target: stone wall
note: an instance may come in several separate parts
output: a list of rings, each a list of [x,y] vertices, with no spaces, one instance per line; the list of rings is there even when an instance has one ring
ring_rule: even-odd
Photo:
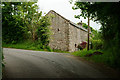
[[[68,33],[69,24],[68,21],[64,19],[54,12],[51,12],[47,15],[51,15],[51,14],[55,16],[51,19],[51,23],[52,23],[50,27],[51,29],[52,34],[51,34],[49,46],[53,49],[58,49],[64,51],[68,51],[69,44],[68,46],[69,43],[68,38],[69,31]]]
[[[52,22],[51,26],[49,26],[51,30],[52,33],[50,37],[50,41],[49,46],[53,49],[58,49],[64,51],[66,51],[73,52],[79,49],[77,49],[78,43],[79,45],[82,41],[86,41],[87,39],[87,32],[71,24],[70,25],[70,21],[66,19],[54,11],[50,11],[48,14],[48,16],[52,14],[53,15],[55,16],[51,19],[51,24]],[[82,28],[82,25],[81,26]]]
[[[78,28],[70,24],[69,27],[69,50],[70,52],[74,52],[74,51],[78,50],[77,47],[82,41],[86,41],[87,39],[87,32],[85,32],[85,31]]]

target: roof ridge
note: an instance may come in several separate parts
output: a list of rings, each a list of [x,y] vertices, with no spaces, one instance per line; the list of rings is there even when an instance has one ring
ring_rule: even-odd
[[[61,17],[68,21],[71,21],[67,19],[55,11],[53,10],[51,10],[47,13],[52,12],[54,12]]]
[[[68,21],[68,22],[76,27],[85,31],[89,31],[83,27],[82,27],[79,25],[71,21],[60,15],[60,14],[53,10],[50,10],[46,15],[50,13],[50,12],[54,12],[55,13],[64,19]]]

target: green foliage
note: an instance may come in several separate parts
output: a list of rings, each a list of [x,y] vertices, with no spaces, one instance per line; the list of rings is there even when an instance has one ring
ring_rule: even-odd
[[[2,7],[2,14],[5,14],[1,16],[3,17],[2,18],[3,24],[2,22],[3,30],[3,34],[2,32],[3,37],[3,41],[7,43],[11,42],[10,43],[13,41],[17,41],[17,38],[19,41],[19,38],[17,37],[19,34],[20,32],[21,34],[21,29],[19,29],[19,26],[18,28],[16,23],[14,23],[15,20],[12,16],[13,10],[12,3],[4,3],[5,6]],[[19,33],[17,34],[16,31],[19,31]],[[14,36],[13,37],[13,33],[16,33]],[[10,23],[10,21],[11,21],[11,22]],[[13,21],[14,22],[12,22],[12,21]]]
[[[41,43],[37,44],[39,43],[37,41],[33,43],[34,42],[29,40],[27,41],[22,41],[18,43],[14,44],[9,44],[3,43],[3,45],[2,46],[7,48],[11,48],[22,49],[31,50],[44,51],[53,51],[49,48],[51,47],[45,46],[45,49]]]
[[[38,6],[34,3],[36,2],[3,2],[2,8],[2,12],[4,12],[1,14],[5,14],[2,17],[3,21],[2,26],[3,24],[3,30],[2,34],[3,38],[3,42],[6,43],[15,45],[16,43],[16,48],[18,43],[18,46],[20,42],[25,40],[29,40],[33,42],[34,43],[32,48],[37,47],[37,49],[41,49],[48,48],[49,39],[50,31],[48,27],[50,25],[50,21],[49,17],[45,16],[42,16],[42,12],[40,11],[39,13],[38,8]],[[24,46],[21,46],[21,48],[23,47],[23,49],[27,47]],[[28,45],[30,44],[26,44],[24,45]],[[18,48],[20,47],[19,45]]]
[[[3,45],[2,46],[7,48],[11,48],[22,49],[29,50],[42,51],[56,52],[63,53],[70,53],[66,51],[63,51],[55,49],[52,50],[49,46],[45,46],[40,43],[37,41],[36,40],[33,44],[33,41],[27,40],[29,41],[22,41],[16,44],[9,44],[3,43]]]
[[[119,56],[120,58],[120,49],[119,51],[120,45],[119,46],[120,42],[120,29],[119,25],[120,21],[119,23],[120,15],[119,17],[120,12],[118,8],[120,7],[120,2],[113,2],[115,3],[107,2],[108,3],[104,2],[80,2],[76,1],[73,8],[74,10],[77,9],[81,9],[81,13],[82,14],[78,15],[78,19],[81,16],[85,18],[89,16],[91,17],[89,18],[97,22],[98,22],[102,25],[101,28],[101,36],[103,43],[103,49],[109,53],[107,55],[106,53],[106,57],[110,55],[109,54],[112,56],[112,59],[115,66],[120,67],[120,63],[119,60],[120,62]],[[100,41],[99,38],[95,44],[100,43],[102,43],[98,41]],[[103,57],[102,59],[106,58],[102,56]],[[107,59],[108,61],[111,59]]]
[[[97,31],[98,30],[94,30],[91,26],[89,26],[91,31],[92,33],[96,33]],[[86,30],[88,27],[88,25],[86,23],[82,23],[82,25]]]
[[[89,12],[90,8],[89,10],[89,6],[92,4],[89,2],[83,2],[77,1],[73,4],[75,5],[71,8],[74,10],[79,9],[81,9],[81,14],[79,15],[75,15],[75,18],[79,18],[80,20],[80,16],[84,17],[86,20],[87,17],[91,17],[90,13]]]
[[[113,54],[116,52],[111,52],[111,50],[106,50],[108,51],[103,51],[104,54],[102,55],[97,56],[97,55],[91,57],[90,59],[96,62],[102,63],[109,66],[116,68],[119,68],[120,69],[119,67],[120,65],[117,64],[120,64],[119,60],[120,60],[118,57],[117,59],[116,56]],[[116,63],[116,59],[119,61],[117,62]]]
[[[2,29],[3,33],[2,31],[3,39],[3,41],[7,43],[13,43],[11,42],[15,43],[23,39],[23,37],[22,37],[24,33],[22,30],[22,28],[20,26],[24,25],[23,24],[21,19],[16,19],[18,18],[13,16],[13,15],[17,15],[17,10],[18,12],[17,5],[21,5],[20,1],[19,3],[5,2],[3,2],[2,10],[2,14],[5,14],[3,15],[2,16],[2,23],[3,21],[2,25]]]
[[[92,27],[89,28],[91,28],[90,41],[92,44],[91,48],[95,50],[102,49],[103,49],[103,41],[101,37],[102,36],[100,30],[99,33],[96,29],[95,31]],[[88,25],[84,23],[83,22],[83,27],[87,29],[88,27]]]
[[[64,53],[71,53],[67,51],[57,50],[59,49],[53,49],[52,52]]]
[[[94,52],[95,51],[97,50],[89,50],[89,51],[85,49],[78,51],[72,53],[73,55],[83,57],[87,54],[90,54]]]
[[[113,52],[109,52],[112,50],[108,51],[106,51],[102,50],[104,51],[98,50],[91,50],[87,51],[85,48],[84,50],[78,51],[72,53],[73,55],[82,57],[87,60],[90,61],[94,61],[94,62],[103,64],[109,66],[116,68],[117,68],[119,69],[118,64],[117,66],[115,61],[116,59],[115,55],[113,55]],[[97,51],[104,53],[101,55],[96,55],[88,57],[85,57],[85,55],[90,54],[94,52],[96,52]],[[120,63],[120,62],[119,61],[119,63]]]
[[[92,49],[96,50],[101,49],[102,51],[103,47],[103,39],[101,37],[101,32],[96,31],[93,31],[92,35],[91,33],[91,39],[90,40],[92,44]]]
[[[50,25],[50,18],[47,16],[43,16],[42,18],[41,16],[40,23],[40,27],[38,27],[37,32],[38,41],[41,41],[42,45],[44,45],[48,46],[50,33],[50,30],[48,26]]]
[[[23,2],[22,4],[18,6],[19,11],[19,15],[16,15],[21,18],[24,23],[24,25],[20,27],[22,27],[22,28],[25,32],[27,36],[32,36],[28,38],[30,38],[34,41],[36,37],[36,30],[38,26],[39,28],[40,23],[39,25],[40,21],[39,20],[42,14],[42,12],[39,12],[37,11],[38,7],[34,2],[30,2],[26,3],[28,2]],[[29,31],[29,35],[28,33]]]
[[[88,25],[84,23],[82,23],[82,25],[86,30],[88,27]]]
[[[92,40],[92,49],[96,50],[101,49],[103,49],[103,42],[99,39],[97,40]]]
[[[111,44],[109,47],[112,47],[113,45],[115,46],[116,44],[116,49],[118,45],[119,46],[118,44],[120,43],[120,37],[119,39],[120,35],[119,30],[120,30],[119,27],[119,12],[118,7],[119,9],[120,5],[119,3],[108,3],[110,2],[106,3],[102,3],[94,2],[91,3],[87,2],[88,3],[77,2],[76,0],[75,4],[74,9],[81,9],[82,13],[80,14],[81,16],[84,15],[83,17],[89,17],[86,15],[85,14],[89,13],[92,20],[93,18],[95,22],[96,21],[100,21],[98,22],[101,23],[102,26],[101,29],[102,32],[101,32],[103,40],[104,40],[104,44],[106,44],[103,46],[106,46],[106,50],[108,48],[107,46],[114,41],[116,43]]]
[[[52,52],[53,50],[48,46],[47,45],[46,50]]]

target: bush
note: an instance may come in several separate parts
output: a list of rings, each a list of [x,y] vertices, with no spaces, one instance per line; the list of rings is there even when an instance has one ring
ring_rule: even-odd
[[[82,50],[87,47],[86,46],[86,44],[88,43],[84,41],[78,45],[78,49]]]
[[[92,42],[92,49],[96,50],[101,49],[103,49],[103,43],[99,38],[98,40],[94,40],[90,41]]]
[[[54,51],[48,46],[46,46],[46,49],[51,52]]]

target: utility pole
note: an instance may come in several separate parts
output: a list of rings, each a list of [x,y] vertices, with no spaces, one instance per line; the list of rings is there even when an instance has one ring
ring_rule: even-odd
[[[89,50],[89,24],[90,20],[89,17],[89,13],[88,15],[88,41],[87,50]]]

